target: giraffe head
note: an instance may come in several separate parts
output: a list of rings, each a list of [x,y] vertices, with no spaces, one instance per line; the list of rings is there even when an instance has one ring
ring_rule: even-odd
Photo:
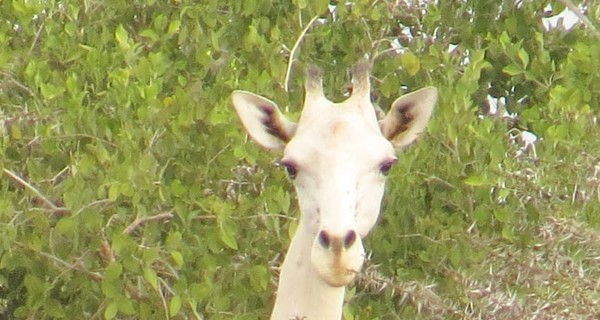
[[[340,287],[349,284],[361,269],[365,256],[362,240],[370,231],[378,219],[386,176],[397,159],[396,151],[412,143],[425,128],[437,99],[437,89],[429,87],[404,95],[393,103],[388,113],[379,119],[370,98],[369,61],[361,60],[352,70],[353,93],[348,99],[340,103],[335,103],[327,99],[323,92],[321,71],[315,67],[308,67],[305,85],[305,99],[302,114],[297,123],[288,120],[281,112],[275,103],[265,98],[246,91],[235,91],[232,97],[234,106],[246,130],[253,139],[267,149],[284,150],[281,161],[294,185],[298,195],[301,213],[299,232],[308,232],[311,239],[310,262],[321,279],[329,286]]]

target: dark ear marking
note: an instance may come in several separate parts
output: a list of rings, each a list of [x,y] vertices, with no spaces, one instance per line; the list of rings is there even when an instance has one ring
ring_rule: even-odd
[[[397,115],[396,121],[398,122],[398,126],[393,126],[393,131],[387,133],[388,136],[393,137],[398,135],[410,129],[411,123],[414,119],[414,115],[410,113],[415,106],[415,103],[405,103],[407,104],[402,104],[396,107]]]
[[[271,150],[282,150],[287,142],[292,138],[295,132],[297,124],[287,119],[280,111],[275,102],[253,93],[241,90],[235,90],[232,94],[232,103],[244,127],[250,136],[259,144],[265,148]]]
[[[436,102],[438,93],[436,88],[432,87],[428,87],[406,94],[394,101],[390,110],[386,116],[379,122],[383,135],[399,150],[411,144],[417,139],[419,135],[426,127]]]
[[[261,121],[264,126],[269,134],[282,140],[283,141],[288,142],[291,138],[290,133],[285,130],[272,105],[262,104],[257,106],[263,112],[264,116]]]

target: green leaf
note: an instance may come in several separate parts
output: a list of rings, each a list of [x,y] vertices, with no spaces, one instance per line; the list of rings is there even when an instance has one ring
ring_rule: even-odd
[[[110,185],[108,195],[108,200],[112,202],[116,201],[118,198],[120,194],[120,184],[116,183],[112,183],[114,184]]]
[[[382,17],[382,15],[381,11],[376,8],[375,8],[371,11],[370,18],[375,21],[379,21]]]
[[[54,84],[50,83],[41,83],[40,86],[40,90],[44,99],[51,100],[56,98],[60,95],[65,92],[65,88],[61,86],[55,86]]]
[[[52,317],[59,318],[64,318],[66,317],[66,313],[63,307],[59,301],[55,299],[49,298],[46,302],[44,306],[44,310]]]
[[[507,240],[512,241],[515,239],[514,228],[510,225],[505,225],[502,230],[502,234],[503,238]]]
[[[64,235],[73,233],[77,226],[77,222],[71,217],[62,217],[57,223],[55,227],[55,232],[56,230],[57,235]]]
[[[169,314],[172,318],[173,317],[178,314],[180,310],[182,305],[182,301],[180,296],[178,295],[176,295],[172,297],[172,298],[169,305]]]
[[[77,74],[75,73],[74,73],[70,75],[69,76],[66,81],[66,87],[69,92],[72,93],[78,92],[80,89],[79,84],[80,86],[80,80]]]
[[[192,297],[197,300],[202,300],[210,296],[212,292],[214,292],[215,289],[211,283],[207,282],[199,284],[191,284],[189,290]]]
[[[169,249],[170,248],[174,249],[176,248],[180,248],[182,244],[182,235],[180,232],[176,231],[171,231],[167,236],[166,243]]]
[[[293,2],[297,5],[299,9],[304,9],[306,8],[308,3],[307,4],[307,0],[293,0]]]
[[[142,260],[143,260],[145,264],[150,265],[160,258],[160,254],[159,249],[154,247],[151,247],[144,250],[143,249]]]
[[[124,49],[129,49],[131,46],[129,42],[129,35],[127,31],[122,24],[120,24],[116,27],[115,32],[115,39],[120,47]]]
[[[328,6],[331,2],[327,0],[308,0],[309,2],[310,7],[311,11],[317,14],[321,14],[327,10],[328,10]]]
[[[509,213],[506,209],[502,208],[501,208],[494,211],[494,217],[499,221],[503,223],[508,223],[510,218],[510,214]]]
[[[487,179],[486,177],[479,175],[472,175],[463,180],[463,183],[470,186],[480,186],[487,185],[490,183]]]
[[[230,248],[236,250],[238,249],[238,245],[233,233],[231,229],[226,227],[222,227],[219,234],[222,241],[222,242]]]
[[[173,20],[169,22],[168,31],[167,29],[167,34],[169,34],[171,35],[176,33],[179,32],[181,25],[181,21],[179,20]]]
[[[176,180],[173,180],[170,186],[170,190],[172,193],[174,195],[179,197],[185,195],[187,191],[187,189],[182,183],[179,179],[174,179]]]
[[[104,274],[104,280],[107,281],[111,281],[117,279],[121,276],[123,269],[122,265],[118,262],[117,263],[116,261],[111,263],[108,267],[106,267]]]
[[[411,76],[414,76],[420,69],[420,63],[419,59],[412,53],[410,52],[406,52],[402,54],[400,59],[401,65]]]
[[[45,290],[45,282],[41,281],[39,278],[32,274],[29,274],[25,276],[24,283],[30,297],[35,300],[40,300],[44,296]]]
[[[398,95],[398,91],[401,86],[397,77],[395,77],[389,76],[391,77],[386,77],[383,81],[380,86],[380,92],[386,97],[390,98],[395,96]]]
[[[117,314],[118,310],[118,306],[116,302],[114,301],[113,301],[109,303],[104,312],[104,318],[107,319],[114,319]]]
[[[266,290],[269,280],[269,275],[268,271],[266,267],[259,265],[255,265],[257,266],[252,266],[249,271],[251,284],[257,289],[260,290]]]
[[[178,267],[182,267],[184,263],[183,255],[178,251],[171,251],[171,256],[173,260]]]
[[[121,299],[117,301],[118,309],[119,312],[128,315],[132,315],[136,314],[136,311],[131,299]]]
[[[511,45],[512,43],[512,42],[509,35],[506,31],[503,31],[500,36],[499,39],[500,44],[504,47],[507,47]]]
[[[112,236],[111,246],[114,251],[115,255],[123,254],[127,254],[132,253],[136,248],[137,250],[138,245],[131,237],[125,234],[117,233]]]
[[[523,48],[521,48],[518,53],[519,58],[520,58],[523,65],[523,70],[524,70],[528,67],[529,63],[529,55],[525,49]]]
[[[524,71],[521,67],[515,64],[511,64],[506,66],[501,70],[505,73],[511,76],[522,74]]]
[[[145,267],[143,270],[143,274],[144,278],[151,286],[154,290],[158,290],[158,277],[153,269],[149,267]]]
[[[13,141],[14,140],[18,140],[22,139],[23,134],[21,129],[20,126],[19,126],[15,124],[11,124],[10,127],[10,135]]]
[[[242,2],[243,4],[243,10],[242,15],[247,16],[253,15],[256,12],[257,8],[257,0],[246,0]]]
[[[150,29],[145,29],[147,30],[144,30],[139,33],[140,35],[150,39],[154,42],[154,41],[158,41],[160,37],[159,36],[154,30]]]
[[[490,209],[484,206],[479,206],[474,210],[473,215],[474,220],[477,222],[478,226],[484,226],[488,224],[491,216]]]

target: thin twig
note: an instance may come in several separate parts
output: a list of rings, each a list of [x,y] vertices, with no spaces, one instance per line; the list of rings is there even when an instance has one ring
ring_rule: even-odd
[[[9,80],[15,85],[28,93],[31,97],[35,97],[35,95],[33,91],[28,87],[24,84],[20,82],[10,73],[4,72],[0,72],[0,74],[10,78]]]
[[[165,297],[161,288],[161,282],[167,289],[168,287],[168,286],[164,281],[160,281],[161,279],[162,278],[158,278],[156,290],[159,297],[163,305],[163,307],[165,314],[165,319],[170,319],[169,314],[169,310]]]
[[[252,216],[240,217],[235,217],[232,219],[239,220],[251,219],[260,218],[266,218],[264,217],[271,218],[281,218],[295,221],[298,218],[282,214],[276,214],[268,213],[270,214],[250,215]]]
[[[430,237],[424,234],[405,234],[403,235],[398,235],[397,238],[422,238],[431,242],[439,244],[445,242],[458,242],[454,239],[444,239],[438,240]]]
[[[419,314],[445,314],[460,315],[460,311],[447,303],[433,291],[434,285],[425,285],[415,281],[409,282],[399,282],[392,277],[387,277],[381,273],[377,265],[372,265],[366,267],[358,276],[357,286],[377,294],[381,294],[384,290],[389,289],[392,296],[398,298],[398,303],[402,305],[407,303],[416,309]]]
[[[78,215],[86,209],[87,209],[94,206],[99,206],[103,205],[114,202],[108,199],[99,199],[101,200],[96,200],[81,207],[74,215],[76,216]]]
[[[441,178],[434,175],[431,175],[423,172],[417,171],[416,174],[425,177],[427,182],[434,181],[439,182],[448,187],[452,189],[456,189],[458,188],[451,183]]]
[[[101,281],[104,279],[103,275],[98,272],[94,272],[89,270],[82,264],[83,256],[77,258],[74,263],[70,263],[52,254],[42,251],[34,251],[39,255],[55,263],[53,264],[60,267],[64,267],[68,269],[61,273],[62,274],[68,271],[79,271],[84,273],[90,276],[93,280],[97,281]],[[32,250],[24,244],[17,242],[13,243],[17,245],[23,249]]]
[[[45,24],[45,16],[39,15],[40,19],[44,19],[41,22],[33,40],[29,50],[29,54],[30,54],[34,51],[39,40],[41,36],[41,33]]]
[[[219,156],[231,147],[231,143],[229,143],[222,148],[212,157],[207,161],[204,172],[205,176],[208,176],[209,170],[209,169],[213,167],[212,164]]]
[[[168,212],[163,213],[152,216],[144,217],[137,217],[123,232],[123,234],[130,234],[142,225],[148,222],[153,221],[159,220],[170,219],[173,217],[173,213],[174,209],[173,209]]]
[[[98,307],[95,313],[91,315],[89,319],[92,320],[100,319],[104,319],[104,317],[103,315],[106,308],[108,298],[104,298],[100,305]]]
[[[316,15],[318,16],[313,17],[307,25],[300,34],[291,51],[286,72],[285,80],[284,85],[284,89],[287,93],[289,90],[289,82],[291,74],[291,69],[294,62],[298,47],[309,29],[318,18],[320,16]]]
[[[236,217],[237,216],[228,217],[232,220],[240,221],[243,220],[249,220],[263,218],[281,218],[290,220],[294,221],[298,219],[295,217],[288,216],[283,214],[272,214],[268,213],[270,214],[261,214],[248,216]],[[212,215],[204,215],[200,216],[196,216],[191,219],[194,220],[199,220],[203,221],[210,220],[216,220],[218,216]]]
[[[38,190],[36,188],[13,172],[8,169],[4,168],[3,171],[5,175],[12,179],[24,188],[29,191],[33,193],[35,197],[42,201],[47,208],[53,213],[64,213],[69,212],[69,209],[62,207],[58,207]]]
[[[600,32],[589,18],[581,12],[581,10],[569,0],[558,0],[562,3],[572,12],[578,17],[580,21],[586,25],[591,31],[593,35],[600,39]]]
[[[59,135],[44,137],[43,140],[57,140],[75,138],[87,138],[91,140],[96,140],[111,146],[116,147],[116,144],[112,142],[105,139],[99,138],[99,137],[87,134],[69,134],[67,135]]]
[[[39,255],[55,263],[54,265],[60,268],[61,266],[67,268],[61,275],[68,271],[75,271],[82,272],[87,275],[93,280],[97,282],[101,282],[105,279],[104,275],[99,272],[90,271],[86,268],[82,262],[83,256],[79,257],[73,264],[69,263],[54,255],[41,251],[34,251]],[[128,292],[132,299],[136,300],[141,300],[142,294],[135,288],[128,284],[124,284],[124,289]],[[17,242],[16,244],[25,249],[30,249],[23,244]]]

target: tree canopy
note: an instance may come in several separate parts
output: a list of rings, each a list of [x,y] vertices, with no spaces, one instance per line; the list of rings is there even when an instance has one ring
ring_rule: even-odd
[[[600,3],[587,0],[342,1],[308,0],[265,1],[118,0],[90,1],[12,0],[0,4],[0,318],[35,319],[74,318],[105,319],[265,319],[270,312],[280,264],[297,222],[298,210],[293,191],[282,169],[273,165],[279,154],[265,152],[248,140],[230,105],[230,93],[237,88],[252,91],[274,100],[294,118],[301,112],[303,69],[310,62],[324,68],[327,95],[340,100],[349,92],[347,68],[366,54],[373,60],[373,100],[385,110],[401,94],[433,84],[441,93],[431,124],[419,143],[403,152],[390,175],[381,221],[365,242],[370,258],[358,281],[348,290],[344,319],[441,318],[445,319],[588,318],[600,316],[600,228],[600,30]],[[568,11],[578,18],[574,26],[548,20]]]

